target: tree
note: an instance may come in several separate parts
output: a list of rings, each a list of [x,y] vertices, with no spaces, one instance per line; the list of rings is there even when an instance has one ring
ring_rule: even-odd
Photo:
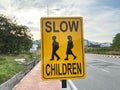
[[[115,50],[116,49],[120,50],[120,33],[117,33],[113,39],[112,46]]]
[[[32,34],[30,32],[29,28],[26,26],[22,25],[19,25],[15,22],[17,21],[13,19],[15,18],[11,19],[3,15],[0,15],[0,53],[5,53],[3,54],[12,53],[19,53],[28,51],[32,46],[33,38]]]
[[[7,45],[8,47],[7,43],[8,41],[7,36],[8,36],[10,31],[8,31],[12,29],[10,29],[11,27],[11,20],[7,18],[3,15],[1,15],[0,18],[0,51],[3,53],[7,52]]]

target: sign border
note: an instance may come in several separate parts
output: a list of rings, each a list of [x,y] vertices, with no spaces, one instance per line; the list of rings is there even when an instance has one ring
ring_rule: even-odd
[[[84,55],[84,38],[83,38],[84,35],[83,35],[83,17],[43,17],[41,18],[41,41],[42,41],[41,48],[43,50],[41,52],[42,55],[41,55],[41,59],[42,59],[42,79],[62,79],[63,80],[63,79],[75,79],[75,78],[85,78],[86,77],[86,72],[85,71],[86,71],[86,67],[85,66],[87,65],[85,64],[85,58],[84,57],[86,56]],[[82,44],[81,47],[82,47],[82,56],[84,56],[82,57],[82,61],[83,61],[83,69],[82,70],[83,70],[83,75],[82,76],[67,76],[67,77],[65,76],[65,77],[59,77],[57,76],[57,77],[49,77],[49,78],[47,78],[44,76],[44,49],[43,46],[44,46],[44,43],[43,42],[45,41],[43,39],[44,39],[44,34],[43,34],[43,22],[45,19],[51,19],[54,20],[54,19],[79,19],[80,22],[82,23],[80,23],[81,24],[81,35],[80,36],[82,37],[81,44]],[[84,66],[85,65],[85,66]]]

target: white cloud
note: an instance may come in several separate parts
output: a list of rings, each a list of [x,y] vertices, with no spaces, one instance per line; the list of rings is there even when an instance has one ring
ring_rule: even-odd
[[[120,27],[119,29],[120,21],[119,23],[120,19],[119,17],[120,15],[120,10],[114,10],[110,8],[105,9],[99,10],[99,13],[95,15],[88,21],[87,22],[85,29],[87,30],[85,30],[86,32],[86,37],[89,38],[93,38],[93,40],[102,41],[107,41],[111,42],[113,38],[113,37],[117,32],[118,34]],[[91,34],[90,32],[91,30]]]
[[[11,16],[15,16],[16,17],[18,22],[24,25],[27,25],[31,30],[33,34],[35,39],[38,39],[40,35],[40,18],[49,14],[49,16],[83,16],[84,20],[84,28],[85,38],[87,38],[94,41],[107,41],[111,42],[115,34],[119,32],[120,26],[119,28],[120,22],[120,17],[119,19],[120,13],[120,8],[112,8],[111,6],[105,5],[104,1],[102,0],[74,0],[70,1],[66,0],[28,0],[6,0],[2,1],[0,0],[0,12],[4,13]],[[49,9],[49,12],[46,10]],[[104,5],[102,4],[103,2],[104,4]],[[47,7],[48,5],[48,8]]]

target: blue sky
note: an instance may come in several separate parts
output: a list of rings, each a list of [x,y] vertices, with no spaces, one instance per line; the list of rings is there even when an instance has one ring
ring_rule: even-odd
[[[72,1],[68,0],[0,0],[0,13],[3,14],[4,14],[10,17],[15,17],[19,23],[27,26],[30,28],[32,33],[34,37],[34,39],[40,39],[40,18],[46,16],[63,16],[82,16],[84,20],[84,38],[92,41],[105,42],[112,42],[112,40],[115,35],[115,34],[120,33],[120,1],[118,0],[70,0]],[[46,11],[48,10],[49,12]]]

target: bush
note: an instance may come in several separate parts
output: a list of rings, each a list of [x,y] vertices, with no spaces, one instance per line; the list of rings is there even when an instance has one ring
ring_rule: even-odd
[[[117,33],[113,39],[112,46],[112,48],[119,50],[120,50],[120,33]]]

